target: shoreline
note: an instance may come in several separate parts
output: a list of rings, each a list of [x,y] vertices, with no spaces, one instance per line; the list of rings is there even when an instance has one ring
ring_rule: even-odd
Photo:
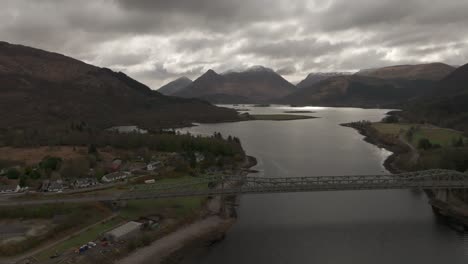
[[[363,140],[366,142],[381,148],[383,148],[393,153],[384,161],[383,164],[386,170],[393,174],[403,173],[408,171],[398,167],[396,163],[398,159],[411,153],[412,149],[399,139],[393,143],[385,142],[379,138],[375,131],[370,131],[366,126],[361,124],[357,122],[348,123],[340,124],[342,126],[352,128],[358,131],[362,135],[364,136]],[[442,201],[437,198],[437,194],[432,190],[423,190],[429,200],[429,203],[438,219],[454,229],[463,232],[468,231],[468,211],[464,210],[451,201]]]
[[[196,259],[203,255],[211,246],[224,239],[225,235],[236,221],[237,217],[236,209],[238,196],[230,196],[224,197],[226,204],[226,208],[222,204],[221,196],[216,196],[209,200],[201,211],[201,216],[193,222],[179,228],[173,232],[162,237],[154,241],[149,245],[132,252],[127,256],[117,261],[116,264],[131,264],[135,263],[150,264],[161,264],[190,263],[190,260]],[[246,155],[245,161],[240,167],[240,175],[245,176],[251,173],[256,173],[251,168],[257,165],[257,158]]]

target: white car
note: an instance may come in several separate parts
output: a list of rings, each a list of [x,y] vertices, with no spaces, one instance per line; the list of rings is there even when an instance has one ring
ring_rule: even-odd
[[[97,244],[93,242],[89,242],[86,244],[90,247],[95,247]]]

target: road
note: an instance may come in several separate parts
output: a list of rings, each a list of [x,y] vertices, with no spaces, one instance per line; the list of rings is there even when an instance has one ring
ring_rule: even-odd
[[[403,134],[400,134],[399,136],[399,140],[406,145],[407,145],[410,150],[410,159],[409,159],[412,164],[416,164],[418,162],[420,155],[417,149],[409,142],[407,140]]]

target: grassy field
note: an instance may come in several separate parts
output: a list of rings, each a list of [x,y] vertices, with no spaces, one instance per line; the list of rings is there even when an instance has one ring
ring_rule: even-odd
[[[251,120],[260,120],[279,121],[296,120],[305,119],[312,119],[317,117],[303,115],[299,115],[279,114],[254,114],[256,115],[251,115],[249,116],[253,119]]]
[[[76,248],[90,241],[94,241],[103,233],[125,222],[137,219],[142,216],[153,215],[159,215],[179,221],[194,215],[201,209],[206,198],[200,197],[184,197],[182,198],[161,199],[149,200],[136,200],[127,202],[125,206],[119,211],[116,217],[110,220],[93,226],[79,234],[68,239],[42,252],[35,256],[39,261],[44,261],[57,252],[60,254],[70,249]]]
[[[17,255],[34,248],[51,242],[59,239],[108,217],[111,215],[110,209],[97,203],[95,204],[58,204],[16,207],[8,207],[0,209],[0,218],[5,219],[32,219],[30,220],[52,219],[56,216],[60,216],[61,220],[54,220],[54,223],[46,233],[38,236],[30,237],[30,238],[19,242],[0,245],[0,251],[2,256],[8,256]]]
[[[137,218],[143,215],[149,215],[153,214],[164,215],[167,217],[178,219],[186,217],[202,208],[205,197],[183,197],[181,198],[145,200],[135,200],[127,202],[127,204],[120,212],[120,216],[129,220]],[[132,185],[132,189],[142,191],[146,190],[150,191],[156,189],[160,186],[169,186],[192,181],[196,182],[200,178],[186,175],[180,175],[182,176],[160,179],[153,184],[144,184]],[[204,182],[193,185],[192,187],[198,189],[205,189],[209,188],[207,182]]]
[[[74,227],[74,232],[89,225],[90,227],[84,231],[56,245],[41,252],[35,256],[39,261],[44,261],[57,252],[61,254],[66,251],[80,246],[90,241],[94,241],[103,233],[122,223],[137,219],[143,216],[155,215],[159,215],[166,219],[172,219],[176,221],[183,221],[198,214],[202,208],[207,197],[183,197],[181,198],[160,199],[148,200],[138,200],[128,201],[117,213],[115,217],[108,221],[99,223],[99,221],[110,215],[109,210],[102,209],[93,207],[91,211],[95,211],[92,217],[89,217],[78,226]],[[3,218],[28,217],[38,217],[49,218],[54,216],[57,212],[62,213],[74,212],[83,210],[82,206],[71,204],[57,206],[55,205],[41,206],[11,210],[3,209],[2,214]],[[162,184],[167,185],[176,184],[190,180],[195,180],[198,178],[190,176],[179,176],[157,180],[155,184],[150,184],[128,185],[127,188],[142,189],[150,189]],[[208,183],[202,183],[195,188],[208,188]]]
[[[429,140],[433,144],[438,144],[443,147],[451,146],[454,140],[458,140],[462,136],[462,133],[454,130],[448,129],[432,126],[427,125],[391,123],[374,123],[372,126],[378,131],[383,134],[388,134],[392,135],[397,136],[401,133],[405,134],[411,127],[415,128],[414,131],[413,136],[410,143],[416,147],[420,139],[425,138]]]
[[[305,110],[293,110],[289,111],[285,111],[283,112],[287,114],[296,113],[314,113],[316,112]]]
[[[120,211],[119,215],[125,219],[130,220],[135,219],[141,216],[148,215],[163,215],[171,218],[180,219],[189,216],[194,213],[198,211],[202,207],[203,203],[206,198],[200,197],[183,197],[181,198],[160,199],[150,200],[137,200],[129,201],[125,207]]]
[[[96,225],[91,227],[87,230],[62,242],[55,246],[43,251],[35,256],[39,261],[43,261],[47,259],[51,256],[57,253],[61,254],[62,253],[72,248],[77,248],[85,244],[90,241],[94,241],[99,235],[105,232],[122,223],[123,223],[123,219],[117,217],[103,223],[100,223]]]

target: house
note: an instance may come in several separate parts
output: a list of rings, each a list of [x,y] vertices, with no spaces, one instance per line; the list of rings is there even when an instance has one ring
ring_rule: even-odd
[[[59,192],[63,191],[64,185],[63,181],[62,180],[58,180],[54,181],[44,180],[42,183],[41,187],[41,191],[44,192]]]
[[[64,185],[62,180],[51,181],[47,189],[48,192],[59,192],[63,191]]]
[[[48,190],[49,184],[50,186],[50,181],[48,180],[43,180],[41,186],[40,191],[45,192],[49,191]]]
[[[139,162],[132,162],[126,163],[125,167],[123,169],[127,171],[133,172],[134,171],[145,170],[147,168],[147,164],[145,162],[141,162],[137,161]]]
[[[142,227],[142,223],[137,222],[133,221],[130,221],[110,231],[105,233],[104,236],[107,240],[115,242],[116,241],[122,241],[132,237],[138,234],[138,231],[140,231]]]
[[[102,177],[101,181],[102,181],[107,183],[116,181],[120,180],[125,179],[130,176],[130,173],[128,172],[112,172],[114,173],[107,174]]]
[[[20,186],[17,184],[10,184],[8,185],[0,185],[0,193],[15,193],[21,190]]]
[[[94,186],[98,184],[100,184],[99,183],[96,178],[89,177],[87,178],[82,178],[76,179],[73,183],[74,188],[86,188]]]
[[[194,153],[197,164],[198,163],[199,163],[205,160],[205,158],[204,154],[203,154],[200,152],[196,152]]]
[[[42,182],[41,189],[39,189],[43,192],[59,192],[63,191],[64,185],[62,180],[48,181],[50,180],[45,180]]]
[[[147,170],[149,171],[153,171],[161,167],[162,165],[160,161],[153,161],[149,163],[148,163],[146,167]]]
[[[110,167],[110,169],[115,172],[116,171],[120,170],[123,162],[121,159],[115,159],[111,162]]]

